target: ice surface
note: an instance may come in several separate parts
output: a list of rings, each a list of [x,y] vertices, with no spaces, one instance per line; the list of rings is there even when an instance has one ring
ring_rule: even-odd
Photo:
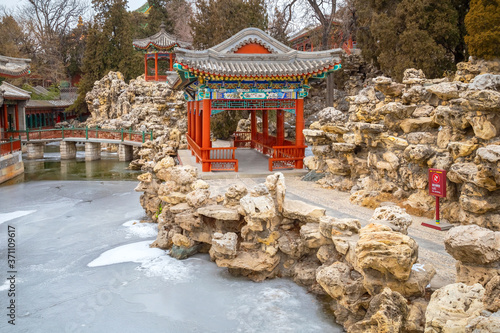
[[[0,224],[4,223],[11,220],[16,219],[16,218],[31,214],[37,211],[35,210],[29,210],[27,211],[15,211],[8,213],[0,213]]]
[[[139,202],[140,193],[133,191],[138,182],[110,181],[37,181],[2,187],[0,191],[0,214],[12,213],[13,207],[18,207],[18,211],[32,211],[37,213],[18,217],[8,222],[16,228],[16,292],[17,315],[15,329],[4,320],[0,321],[0,332],[163,332],[342,332],[331,315],[325,313],[321,304],[303,288],[288,280],[278,279],[256,283],[229,275],[227,269],[217,267],[205,253],[180,261],[171,258],[162,250],[148,248],[155,237],[152,232],[156,224],[132,224],[145,216]],[[0,281],[0,304],[3,308],[7,301],[4,281]],[[7,243],[0,240],[0,258],[7,258]],[[6,240],[7,223],[0,226],[0,239]],[[6,260],[0,260],[0,270],[6,272]],[[151,238],[141,238],[150,233]]]

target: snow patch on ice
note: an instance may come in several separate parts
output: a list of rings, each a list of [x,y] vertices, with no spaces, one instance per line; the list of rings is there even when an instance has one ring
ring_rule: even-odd
[[[158,233],[158,225],[155,223],[141,223],[136,220],[132,220],[124,223],[123,226],[128,227],[127,234],[126,238],[130,238],[133,236],[137,236],[141,238],[147,238],[156,237]]]
[[[103,253],[97,258],[86,266],[93,267],[105,266],[119,263],[130,262],[141,263],[135,270],[143,271],[146,276],[151,277],[160,277],[169,282],[184,282],[190,280],[195,269],[188,261],[180,261],[167,255],[166,251],[156,248],[149,248],[150,241],[143,241],[120,246]]]
[[[169,256],[163,256],[144,263],[139,267],[135,269],[139,270],[143,270],[146,276],[151,277],[160,277],[167,281],[175,283],[178,282],[185,282],[191,280],[193,273],[194,268],[187,262],[178,260],[173,258]]]
[[[119,263],[132,262],[143,263],[159,257],[165,255],[165,251],[157,248],[149,248],[150,241],[143,241],[120,246],[103,253],[97,258],[87,265],[89,267],[105,266]]]
[[[27,215],[34,213],[37,210],[30,210],[26,211],[16,211],[8,213],[0,213],[0,224],[4,223],[11,220]]]

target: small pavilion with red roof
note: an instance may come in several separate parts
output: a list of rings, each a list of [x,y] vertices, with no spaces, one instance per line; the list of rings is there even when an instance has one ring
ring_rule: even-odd
[[[161,23],[159,32],[149,37],[141,39],[137,39],[132,42],[135,49],[144,52],[145,72],[145,81],[166,81],[168,73],[173,71],[173,65],[175,61],[175,55],[174,50],[179,47],[188,48],[192,47],[190,43],[181,41],[166,32],[164,23]]]

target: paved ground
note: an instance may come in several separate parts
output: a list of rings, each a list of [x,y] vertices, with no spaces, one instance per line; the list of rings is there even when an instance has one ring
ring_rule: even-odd
[[[349,193],[323,188],[313,182],[301,181],[302,176],[306,174],[307,170],[295,170],[278,170],[285,175],[287,189],[286,198],[303,201],[326,209],[328,215],[336,217],[349,217],[359,219],[362,225],[367,225],[372,215],[374,210],[349,203]],[[197,166],[202,179],[206,180],[210,185],[213,193],[224,193],[230,185],[238,183],[250,188],[265,181],[265,177],[273,172],[268,171],[267,157],[251,149],[238,149],[235,154],[239,161],[239,172],[202,172],[201,167],[188,150],[178,152],[182,163]],[[444,249],[443,237],[447,233],[421,226],[422,222],[430,222],[427,218],[413,216],[413,225],[408,229],[409,235],[419,243],[419,262],[423,264],[432,264],[435,268],[437,273],[431,284],[433,288],[438,288],[447,284],[454,283],[456,274],[455,261]],[[218,142],[213,146],[228,146],[227,142]]]

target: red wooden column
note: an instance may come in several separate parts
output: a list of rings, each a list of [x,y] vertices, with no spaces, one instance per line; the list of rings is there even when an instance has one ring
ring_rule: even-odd
[[[190,111],[191,103],[189,100],[187,103],[187,135],[190,136],[191,130],[191,116]]]
[[[202,123],[203,128],[202,133],[202,148],[204,149],[202,152],[203,157],[202,170],[204,172],[210,172],[210,161],[209,163],[210,157],[210,125],[211,103],[211,99],[204,99],[203,102]]]
[[[202,147],[202,118],[200,114],[200,101],[196,101],[196,113],[195,117],[196,121],[196,142],[199,147]]]
[[[296,146],[300,147],[300,146],[304,146],[304,138],[303,134],[304,124],[303,110],[304,100],[302,99],[297,99],[296,102],[295,112],[296,116]],[[296,163],[295,168],[300,169],[304,168],[303,167],[303,160],[298,160],[300,161],[296,161]],[[300,151],[303,152],[304,148],[300,148],[299,152]]]
[[[191,101],[191,113],[190,115],[192,127],[190,136],[193,141],[197,140],[196,139],[196,135],[197,129],[196,119],[195,116],[197,111],[196,108],[196,103],[195,101]],[[191,149],[191,154],[194,155],[194,149]]]
[[[15,107],[15,117],[16,127],[16,131],[19,131],[19,115],[18,104],[16,104]]]
[[[277,141],[276,145],[279,146],[283,146],[284,142],[284,111],[280,109],[278,109],[277,112]]]
[[[4,104],[3,113],[3,121],[5,133],[8,129],[8,114],[7,116],[8,112],[7,106],[8,105]]]
[[[148,55],[146,52],[145,57],[145,81],[149,80],[147,79],[148,73],[148,67],[147,63],[148,59],[147,57]]]
[[[251,148],[255,148],[255,142],[257,130],[256,112],[257,111],[253,110],[251,112]]]
[[[173,60],[172,53],[170,53],[169,56],[170,63],[169,64],[169,70],[172,71],[173,71]]]
[[[263,126],[262,131],[263,133],[264,145],[267,145],[268,143],[269,132],[268,129],[268,110],[262,110],[262,118]]]
[[[158,81],[158,53],[155,53],[155,81]]]

